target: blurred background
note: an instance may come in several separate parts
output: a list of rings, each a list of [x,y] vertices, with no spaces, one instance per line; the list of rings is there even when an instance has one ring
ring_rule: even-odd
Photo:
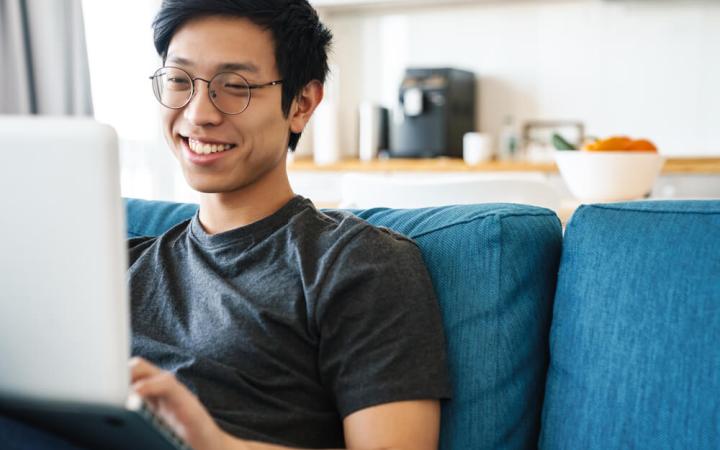
[[[651,139],[667,162],[648,195],[652,198],[720,198],[720,1],[701,0],[313,0],[322,20],[332,30],[335,40],[326,97],[289,163],[292,187],[321,206],[422,206],[431,202],[522,201],[561,209],[577,203],[555,164],[551,135],[556,132],[578,146],[586,138],[622,135]],[[161,136],[157,103],[153,97],[148,76],[161,64],[152,45],[151,22],[160,0],[126,0],[120,3],[95,0],[0,0],[2,113],[88,114],[117,128],[121,143],[123,195],[134,197],[182,201],[195,201]],[[29,76],[35,110],[23,109],[22,94]],[[42,99],[59,90],[64,94],[45,110]],[[57,89],[44,88],[44,77],[63,84]]]

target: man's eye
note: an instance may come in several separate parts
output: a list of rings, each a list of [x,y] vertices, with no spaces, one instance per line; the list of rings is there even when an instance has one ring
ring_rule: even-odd
[[[242,84],[235,84],[227,83],[223,85],[223,90],[228,93],[233,95],[244,96],[248,96],[248,90],[246,85]]]
[[[188,80],[183,78],[173,77],[169,77],[168,79],[168,83],[179,85],[186,85],[188,84]]]
[[[191,89],[190,81],[188,79],[181,77],[171,77],[166,78],[165,85],[166,89],[173,91],[187,91]]]

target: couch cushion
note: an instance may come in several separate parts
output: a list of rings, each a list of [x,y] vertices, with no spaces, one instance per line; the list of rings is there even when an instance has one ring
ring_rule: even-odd
[[[194,215],[198,208],[196,204],[188,204],[157,201],[151,201],[135,199],[126,199],[127,232],[128,237],[149,236],[156,236],[162,234],[176,224],[188,219]]]
[[[720,410],[718,406],[720,385],[720,201],[645,201],[628,203],[583,206],[572,217],[566,229],[551,332],[551,359],[543,415],[541,447],[547,449],[581,448],[586,449],[644,448],[651,449],[689,448],[720,448]]]
[[[551,306],[561,246],[561,228],[558,218],[550,210],[520,205],[493,204],[442,207],[411,210],[373,209],[353,212],[374,225],[386,226],[412,238],[418,243],[430,273],[441,307],[448,345],[449,362],[454,391],[452,400],[443,404],[441,449],[516,449],[533,447],[537,444],[545,376],[548,361],[547,344]],[[190,216],[196,210],[192,206],[134,200],[128,200],[128,230],[131,235],[153,235]]]

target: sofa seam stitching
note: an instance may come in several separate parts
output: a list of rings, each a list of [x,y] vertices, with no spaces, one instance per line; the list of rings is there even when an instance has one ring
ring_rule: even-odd
[[[490,213],[474,217],[469,219],[448,224],[439,227],[424,231],[422,233],[410,235],[414,239],[418,238],[437,231],[441,231],[455,226],[468,224],[479,219],[495,218],[499,220],[508,217],[553,217],[557,218],[557,214],[544,213],[540,214],[520,213],[502,214],[494,213]]]
[[[634,208],[623,208],[601,205],[593,204],[591,205],[581,205],[581,208],[593,208],[609,210],[616,211],[622,211],[637,212],[650,213],[661,214],[665,213],[688,214],[717,215],[720,215],[720,212],[699,211],[679,210],[666,209],[660,210],[653,210]]]
[[[496,239],[498,240],[497,244],[499,249],[498,254],[498,266],[500,270],[496,271],[497,275],[496,280],[496,292],[499,299],[503,298],[501,291],[501,273],[503,269],[502,265],[503,263],[503,246],[502,237],[503,217],[495,216],[497,225],[496,230]],[[496,337],[496,345],[501,348],[500,326],[494,326]],[[494,368],[495,372],[494,374],[497,380],[499,373],[499,360],[496,359]],[[499,301],[495,303],[495,310],[493,314],[497,321],[499,313]],[[498,427],[498,423],[494,423],[494,427]]]

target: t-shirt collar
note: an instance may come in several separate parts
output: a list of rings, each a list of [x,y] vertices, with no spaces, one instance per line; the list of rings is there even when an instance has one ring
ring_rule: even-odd
[[[204,229],[199,219],[199,209],[190,221],[190,233],[193,239],[203,246],[210,248],[221,247],[229,245],[235,245],[250,241],[255,242],[259,241],[277,229],[288,223],[293,216],[309,206],[313,207],[311,201],[299,195],[295,195],[282,207],[270,215],[253,223],[220,233],[212,235],[208,234]]]

